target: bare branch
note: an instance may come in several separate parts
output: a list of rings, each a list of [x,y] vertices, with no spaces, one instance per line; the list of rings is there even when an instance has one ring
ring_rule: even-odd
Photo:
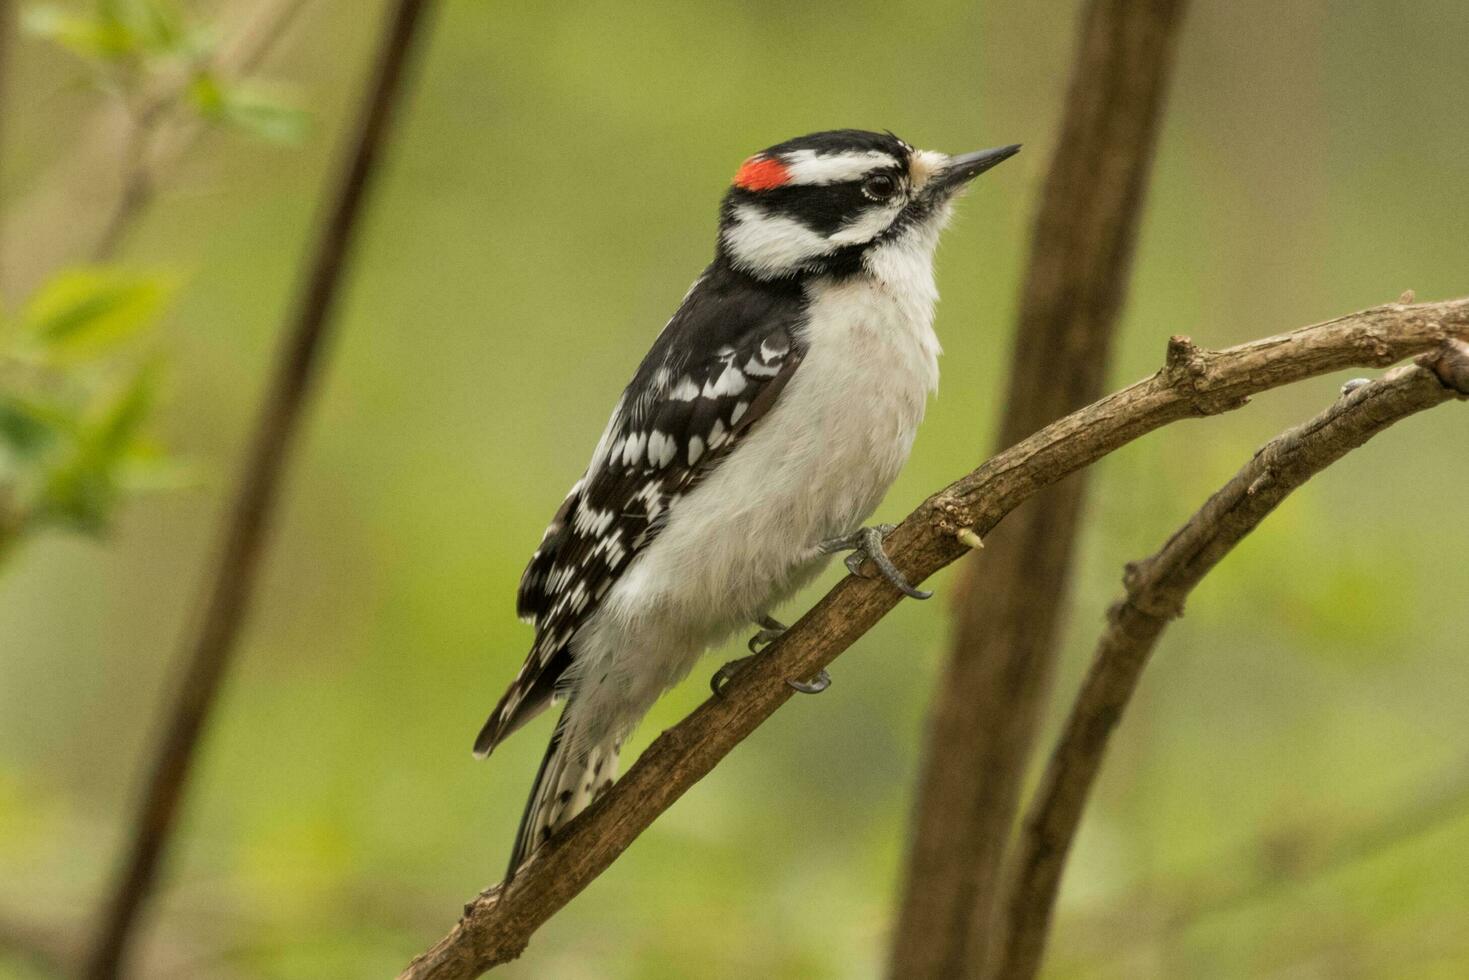
[[[1081,474],[1047,490],[1016,513],[987,545],[982,561],[967,561],[951,595],[955,619],[952,647],[933,694],[902,901],[890,952],[889,976],[936,980],[981,974],[1003,856],[1055,661],[1086,484]],[[998,448],[1004,448],[1103,394],[1111,344],[1118,325],[1184,9],[1185,0],[1091,0],[1083,8],[1062,124],[1037,214],[1016,329]]]
[[[1124,579],[1126,594],[1109,611],[1109,624],[1027,815],[1007,876],[1005,919],[993,975],[1012,980],[1027,980],[1037,974],[1065,862],[1108,742],[1165,627],[1182,612],[1186,597],[1204,576],[1291,493],[1316,474],[1401,419],[1456,397],[1469,397],[1469,345],[1446,343],[1439,351],[1420,359],[1420,365],[1392,371],[1386,378],[1357,387],[1311,421],[1272,440],[1151,557],[1128,565]]]
[[[336,298],[348,265],[359,221],[403,89],[408,65],[430,0],[397,0],[385,21],[374,68],[343,165],[332,186],[333,202],[323,215],[315,249],[307,265],[295,314],[286,332],[264,400],[206,594],[198,631],[182,652],[180,688],[172,707],[134,824],[134,836],[92,948],[87,976],[106,979],[117,976],[137,919],[156,877],[159,862],[173,829],[199,741],[233,651],[248,606],[285,467],[320,365]]]
[[[895,562],[911,582],[918,583],[968,551],[958,537],[965,529],[985,537],[1003,518],[1033,494],[1141,436],[1173,421],[1237,409],[1253,394],[1343,368],[1386,365],[1438,347],[1448,339],[1469,340],[1469,298],[1439,303],[1383,306],[1220,351],[1205,350],[1178,336],[1169,341],[1167,365],[1154,375],[1067,416],[998,455],[924,502],[884,541]],[[724,697],[710,699],[652,743],[621,780],[542,848],[508,887],[490,889],[470,903],[452,932],[411,963],[401,976],[413,980],[468,978],[520,955],[535,930],[598,876],[665,810],[792,696],[785,679],[815,676],[897,604],[901,594],[882,581],[849,575],[725,688]]]

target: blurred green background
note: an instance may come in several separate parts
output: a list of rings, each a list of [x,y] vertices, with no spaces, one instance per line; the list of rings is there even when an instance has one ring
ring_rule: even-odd
[[[369,215],[327,375],[294,468],[252,621],[214,724],[144,954],[145,976],[306,978],[388,976],[452,924],[461,904],[498,877],[551,720],[545,717],[480,765],[468,746],[531,639],[512,611],[518,574],[640,356],[711,252],[718,195],[743,156],[789,135],[841,125],[892,129],[911,142],[955,152],[1014,141],[1027,149],[969,195],[939,254],[943,382],[906,471],[877,516],[892,521],[978,460],[991,440],[1027,234],[1067,79],[1076,5],[987,2],[512,4],[445,2]],[[1118,735],[1066,881],[1047,974],[1051,977],[1461,977],[1469,975],[1469,550],[1467,418],[1451,405],[1401,425],[1297,494],[1206,583],[1166,639]],[[47,534],[11,555],[0,579],[0,913],[75,929],[112,872],[174,663],[337,141],[362,78],[382,4],[313,3],[262,73],[290,83],[315,128],[294,147],[211,132],[177,169],[122,251],[127,264],[165,271],[179,286],[156,338],[165,376],[154,436],[192,468],[191,487],[131,499],[106,540]],[[1462,62],[1469,7],[1457,0],[1199,3],[1186,26],[1112,381],[1119,385],[1154,371],[1173,332],[1218,347],[1392,300],[1409,287],[1425,300],[1469,293],[1469,100]],[[537,936],[507,977],[865,977],[881,972],[927,704],[945,648],[947,573],[932,604],[904,603],[836,665],[830,693],[791,702]],[[1127,560],[1150,552],[1263,441],[1330,403],[1346,374],[1261,397],[1242,413],[1174,426],[1107,459],[1096,472],[1058,702],[1075,685]],[[6,65],[2,194],[12,203],[70,153],[100,96],[80,60],[35,38],[19,38]],[[643,725],[627,757],[707,695],[704,679],[731,647],[666,698]],[[0,975],[45,976],[34,966],[0,951]],[[790,619],[836,579],[835,570],[783,612]],[[189,9],[205,24],[229,13],[202,3]]]

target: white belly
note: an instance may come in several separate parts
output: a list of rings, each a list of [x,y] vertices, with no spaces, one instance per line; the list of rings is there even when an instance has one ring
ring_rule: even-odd
[[[936,387],[939,345],[931,327],[934,295],[927,256],[918,256],[921,288],[868,276],[812,286],[807,354],[775,406],[704,483],[672,505],[667,525],[609,592],[577,637],[571,712],[601,729],[613,717],[634,722],[665,689],[684,677],[703,651],[759,617],[819,573],[825,559],[815,549],[821,541],[854,531],[876,508],[908,457],[930,391]]]

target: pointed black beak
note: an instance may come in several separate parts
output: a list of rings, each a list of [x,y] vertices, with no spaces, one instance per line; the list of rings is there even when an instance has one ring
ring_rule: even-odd
[[[934,179],[933,184],[934,189],[952,192],[982,173],[990,169],[1019,152],[1021,147],[1018,143],[956,156],[951,158],[945,170]]]

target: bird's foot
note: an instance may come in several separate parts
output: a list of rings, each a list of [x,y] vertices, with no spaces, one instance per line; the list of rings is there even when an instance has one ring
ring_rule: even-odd
[[[746,665],[757,656],[753,654],[748,656],[738,658],[726,663],[713,674],[710,679],[710,687],[713,694],[723,698],[725,685]]]
[[[821,669],[815,677],[808,681],[802,681],[786,680],[787,686],[800,693],[807,694],[819,694],[831,686],[831,678],[825,669]]]
[[[728,662],[712,675],[710,682],[712,692],[717,696],[723,696],[725,685],[766,647],[780,637],[788,629],[785,625],[767,615],[759,621],[761,629],[748,640],[747,646],[751,651],[751,655]],[[812,694],[820,693],[829,687],[831,682],[828,673],[823,669],[810,681],[787,681],[788,686],[801,693]]]
[[[863,563],[870,559],[887,582],[904,594],[914,599],[927,599],[932,597],[933,592],[913,587],[887,555],[883,547],[883,539],[895,529],[895,525],[882,524],[874,526],[861,528],[851,534],[825,541],[818,546],[821,554],[831,554],[843,551],[852,551],[845,559],[845,565],[851,574],[861,577]]]
[[[760,619],[758,623],[762,628],[747,640],[747,647],[752,654],[759,653],[763,648],[776,640],[787,631],[787,626],[781,623],[768,615]]]

